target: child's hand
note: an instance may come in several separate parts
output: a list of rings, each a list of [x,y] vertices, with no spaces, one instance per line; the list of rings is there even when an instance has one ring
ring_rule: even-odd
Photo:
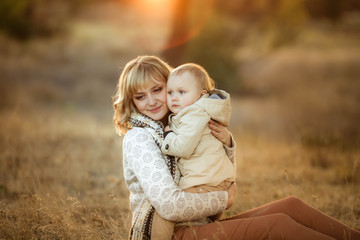
[[[171,129],[168,124],[164,129],[165,132],[170,131],[171,131]]]

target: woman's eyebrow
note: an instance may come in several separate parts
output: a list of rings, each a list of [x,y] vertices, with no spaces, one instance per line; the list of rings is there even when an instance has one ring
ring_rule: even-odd
[[[138,95],[143,95],[145,93],[143,92],[137,92],[133,94],[135,95],[133,96]]]
[[[145,94],[145,92],[141,91],[137,92],[135,92],[134,95],[138,95]],[[160,84],[157,85],[151,88],[151,90],[155,89],[155,88],[159,87]]]
[[[159,84],[155,85],[155,86],[151,88],[151,90],[161,87],[161,84]]]

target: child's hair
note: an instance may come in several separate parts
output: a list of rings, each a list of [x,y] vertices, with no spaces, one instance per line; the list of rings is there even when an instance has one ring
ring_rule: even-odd
[[[137,90],[147,87],[155,82],[167,82],[168,77],[171,70],[170,66],[159,58],[155,56],[140,56],[128,62],[122,72],[118,81],[117,90],[115,95],[113,98],[113,106],[115,111],[113,118],[116,130],[119,135],[124,134],[132,127],[128,122],[132,113],[137,111],[136,107],[133,103],[133,97]]]
[[[193,63],[187,63],[182,65],[181,65],[171,71],[169,77],[174,76],[178,76],[186,72],[188,72],[193,75],[203,89],[204,89],[209,93],[211,93],[215,87],[215,83],[213,79],[211,79],[207,71],[201,66],[197,64]]]

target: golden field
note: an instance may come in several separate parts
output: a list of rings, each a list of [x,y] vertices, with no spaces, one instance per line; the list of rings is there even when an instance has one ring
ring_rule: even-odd
[[[68,37],[32,40],[24,44],[1,37],[0,79],[0,239],[127,239],[131,218],[128,202],[128,191],[123,179],[122,166],[122,138],[116,135],[112,122],[112,110],[111,101],[122,66],[129,60],[143,53],[140,49],[129,47],[132,38],[126,39],[110,25],[78,21],[74,23]],[[238,76],[242,81],[243,95],[233,94],[232,104],[233,110],[229,130],[233,132],[237,145],[237,197],[235,205],[224,214],[229,216],[287,196],[294,195],[331,216],[356,229],[360,229],[360,68],[360,32],[333,27],[306,31],[293,45],[260,53],[255,50],[263,46],[244,46],[233,53],[239,61]],[[132,37],[131,25],[121,32]],[[160,54],[155,49],[145,54]]]

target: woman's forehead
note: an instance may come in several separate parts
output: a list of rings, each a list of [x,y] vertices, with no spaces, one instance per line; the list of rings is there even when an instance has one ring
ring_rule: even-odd
[[[153,79],[154,80],[150,80],[145,83],[141,85],[139,85],[134,89],[135,91],[134,90],[135,95],[137,93],[145,92],[153,89],[154,88],[155,88],[160,85],[163,86],[167,83],[160,81]]]

